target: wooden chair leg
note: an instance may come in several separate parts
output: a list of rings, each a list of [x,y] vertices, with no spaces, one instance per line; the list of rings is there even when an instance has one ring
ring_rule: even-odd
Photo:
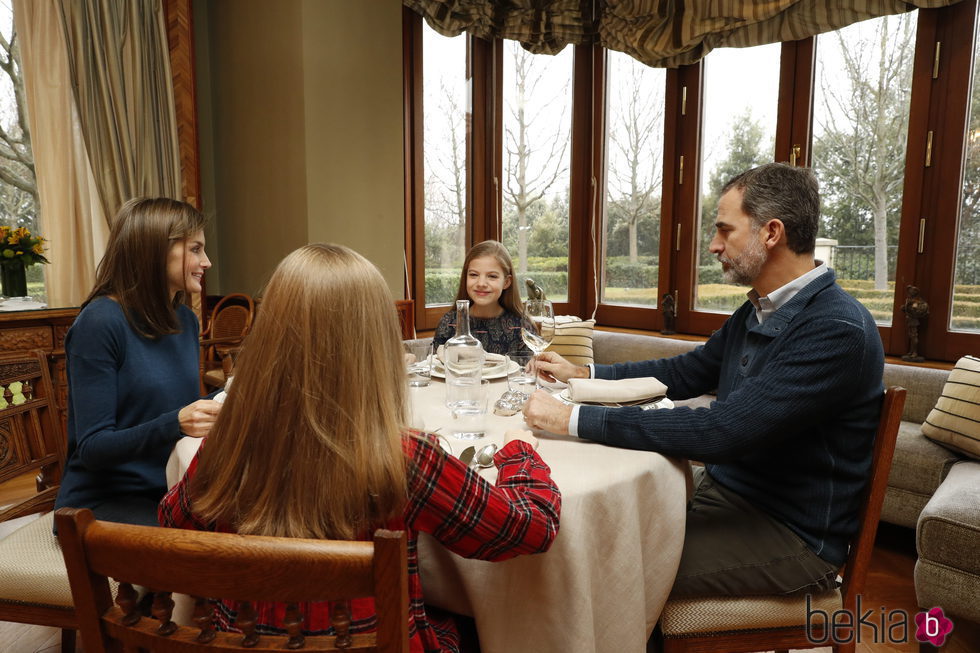
[[[62,653],[75,653],[76,649],[76,635],[77,631],[73,629],[62,629],[61,634],[61,649]]]

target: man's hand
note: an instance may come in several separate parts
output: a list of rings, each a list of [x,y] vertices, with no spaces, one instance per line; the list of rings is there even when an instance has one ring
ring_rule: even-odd
[[[546,390],[538,389],[531,396],[524,406],[523,411],[525,422],[532,428],[539,429],[566,436],[569,432],[569,423],[572,411],[572,407],[554,398]]]
[[[201,399],[182,408],[177,415],[181,432],[185,435],[193,437],[206,437],[214,424],[222,406],[220,402],[207,399]]]
[[[556,381],[566,382],[571,378],[589,378],[590,374],[588,367],[573,364],[554,352],[544,352],[534,358],[530,366],[535,373],[550,382]]]

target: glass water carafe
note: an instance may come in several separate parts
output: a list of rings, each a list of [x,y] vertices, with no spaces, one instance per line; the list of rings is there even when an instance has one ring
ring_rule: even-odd
[[[465,397],[472,396],[472,388],[481,384],[485,357],[485,353],[480,341],[470,333],[469,314],[469,300],[457,300],[456,305],[457,316],[456,325],[456,335],[448,340],[445,344],[443,357],[445,365],[446,387],[446,404],[451,409],[456,408]]]

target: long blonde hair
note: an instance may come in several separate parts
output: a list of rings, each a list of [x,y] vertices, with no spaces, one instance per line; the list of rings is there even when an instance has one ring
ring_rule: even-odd
[[[313,244],[294,251],[279,264],[266,287],[255,324],[236,363],[236,375],[212,433],[204,444],[191,491],[193,512],[202,519],[228,525],[240,533],[328,539],[352,539],[402,512],[406,499],[406,460],[401,447],[401,431],[405,421],[406,382],[402,360],[402,349],[393,300],[378,269],[356,252],[339,245]]]

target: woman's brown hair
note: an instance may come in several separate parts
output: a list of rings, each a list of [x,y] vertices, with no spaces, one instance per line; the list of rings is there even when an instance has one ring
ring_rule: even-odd
[[[406,460],[401,447],[401,434],[405,421],[406,383],[399,330],[392,296],[376,267],[354,251],[339,245],[313,244],[294,251],[279,264],[264,291],[257,320],[236,362],[236,373],[221,412],[201,452],[197,472],[191,484],[192,511],[202,519],[229,526],[240,533],[290,537],[353,539],[402,512],[406,499]]]
[[[205,228],[205,217],[188,203],[166,198],[137,198],[128,201],[120,208],[113,222],[105,253],[97,268],[95,286],[82,306],[101,296],[111,296],[119,303],[130,325],[137,333],[152,339],[168,334],[180,332],[181,326],[175,310],[183,298],[183,291],[171,298],[167,276],[167,258],[171,245],[176,241],[190,237]]]
[[[517,282],[514,272],[512,260],[508,251],[501,242],[494,240],[487,240],[474,245],[467,254],[463,264],[456,300],[469,300],[466,285],[467,275],[470,263],[477,258],[488,256],[495,258],[506,276],[512,278],[509,286],[504,288],[498,301],[504,309],[516,315],[520,315],[523,311],[520,294],[517,288]]]

